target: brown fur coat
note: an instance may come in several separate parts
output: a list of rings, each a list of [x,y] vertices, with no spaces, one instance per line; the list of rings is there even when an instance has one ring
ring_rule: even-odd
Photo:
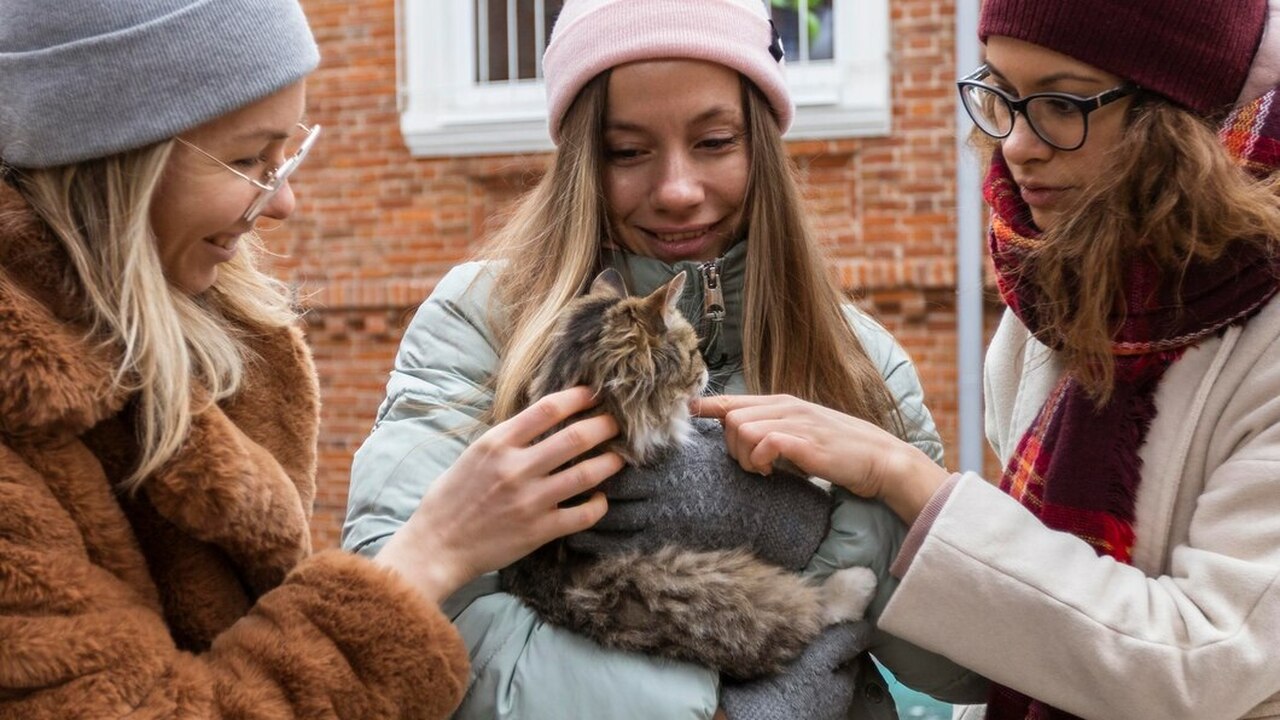
[[[313,494],[319,394],[309,354],[297,330],[258,334],[251,342],[258,355],[238,396],[198,415],[184,449],[133,498],[113,490],[134,456],[127,398],[110,394],[111,355],[86,343],[62,281],[66,264],[17,194],[0,184],[0,718],[140,717],[155,718],[444,718],[461,699],[468,670],[465,647],[446,618],[397,579],[363,559],[333,551],[311,557],[308,524]]]

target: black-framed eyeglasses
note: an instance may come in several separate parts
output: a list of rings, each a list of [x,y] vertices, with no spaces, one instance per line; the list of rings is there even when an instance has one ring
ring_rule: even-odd
[[[258,188],[258,193],[241,218],[247,222],[253,222],[277,194],[304,159],[317,140],[321,129],[319,125],[307,126],[300,123],[296,126],[304,132],[296,149],[285,148],[288,155],[284,162],[269,171],[262,180],[256,179],[232,167],[201,148],[179,137],[174,139],[220,165]]]
[[[1085,143],[1088,133],[1088,114],[1136,92],[1141,88],[1131,83],[1126,83],[1091,97],[1084,97],[1058,92],[1034,93],[1018,99],[999,89],[980,82],[991,75],[989,67],[985,64],[957,83],[964,108],[979,130],[995,139],[1005,139],[1012,133],[1016,114],[1021,114],[1037,137],[1057,150],[1070,151],[1078,149]]]

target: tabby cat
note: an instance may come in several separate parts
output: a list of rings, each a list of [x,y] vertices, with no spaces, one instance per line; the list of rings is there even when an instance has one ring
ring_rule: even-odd
[[[740,548],[707,551],[668,546],[654,552],[631,551],[602,557],[579,552],[557,539],[501,572],[504,588],[530,605],[543,620],[575,630],[606,646],[690,661],[741,680],[778,671],[829,624],[861,617],[874,592],[875,575],[865,567],[838,571],[822,584],[815,584],[790,570],[769,563]],[[692,431],[687,403],[703,391],[709,376],[698,350],[698,335],[675,307],[686,282],[683,272],[647,297],[628,297],[618,272],[608,269],[594,280],[588,293],[569,304],[559,322],[552,349],[531,385],[531,400],[574,385],[589,385],[601,399],[597,411],[611,413],[622,428],[612,447],[630,463],[644,466],[664,451],[681,446]],[[796,477],[774,477],[761,482],[809,482]]]

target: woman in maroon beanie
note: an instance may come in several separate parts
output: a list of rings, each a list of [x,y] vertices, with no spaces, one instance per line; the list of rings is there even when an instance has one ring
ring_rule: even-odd
[[[1006,469],[997,483],[972,473],[948,474],[915,449],[870,424],[790,397],[727,397],[704,400],[700,414],[724,418],[729,451],[746,467],[764,472],[782,458],[864,496],[882,498],[913,527],[894,567],[902,583],[880,619],[881,628],[968,666],[997,682],[985,710],[986,718],[1280,718],[1280,301],[1276,300],[1280,219],[1276,171],[1280,161],[1280,11],[1264,0],[986,0],[979,25],[987,62],[959,83],[961,98],[991,152],[985,190],[992,212],[989,242],[1001,295],[1008,308],[988,351],[985,373],[986,433]]]

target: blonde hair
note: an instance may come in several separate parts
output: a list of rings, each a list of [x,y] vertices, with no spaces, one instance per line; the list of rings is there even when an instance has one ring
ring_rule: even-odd
[[[119,354],[112,390],[135,395],[139,456],[122,489],[134,491],[180,449],[190,430],[192,416],[238,390],[250,357],[242,340],[242,332],[286,326],[296,320],[286,286],[255,268],[262,243],[252,234],[241,241],[247,247],[232,260],[220,266],[215,285],[198,298],[185,293],[165,280],[149,218],[152,198],[166,165],[174,141],[168,140],[147,147],[89,161],[47,169],[25,170],[16,176],[16,186],[49,229],[70,262],[67,283],[82,304],[91,339]]]
[[[1028,277],[1046,300],[1037,309],[1050,331],[1064,340],[1063,359],[1095,402],[1106,404],[1114,383],[1114,360],[1111,350],[1115,311],[1124,296],[1125,271],[1133,257],[1150,257],[1171,279],[1179,277],[1194,260],[1214,260],[1236,242],[1257,243],[1273,253],[1280,238],[1280,213],[1276,176],[1260,182],[1236,164],[1207,120],[1158,97],[1147,97],[1132,109],[1129,123],[1110,164],[1086,191],[1077,212],[1069,213],[1062,222],[1046,232],[1033,257],[1034,272]]]
[[[844,313],[844,299],[833,283],[818,246],[805,221],[794,173],[766,97],[748,80],[741,77],[743,106],[749,138],[750,157],[744,219],[747,248],[743,337],[744,377],[750,393],[788,393],[874,422],[900,434],[904,432],[894,400],[876,366],[870,361]],[[494,234],[484,255],[504,263],[496,280],[491,310],[503,360],[494,382],[493,420],[502,420],[518,412],[527,402],[529,381],[548,352],[553,322],[565,306],[584,289],[602,264],[602,239],[611,235],[602,181],[603,143],[609,71],[586,84],[566,113],[561,128],[561,143],[550,171],[515,207],[505,225]]]

